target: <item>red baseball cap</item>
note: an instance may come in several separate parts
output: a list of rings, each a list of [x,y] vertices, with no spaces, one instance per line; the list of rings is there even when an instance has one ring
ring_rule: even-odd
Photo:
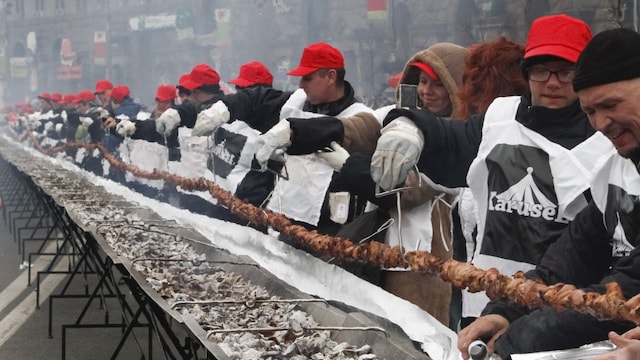
[[[111,92],[111,98],[117,102],[120,103],[128,96],[130,95],[130,91],[128,87],[124,85],[118,85],[114,87],[113,88]]]
[[[528,59],[532,57],[551,55],[575,63],[580,54],[592,37],[592,33],[588,25],[583,21],[564,14],[559,14],[540,17],[534,20],[530,29],[526,44],[524,59]]]
[[[109,80],[103,79],[96,82],[95,94],[96,93],[102,93],[108,90],[109,90],[113,89],[113,85]]]
[[[418,61],[414,62],[413,61],[410,65],[418,68],[426,73],[432,78],[437,81],[441,80],[440,79],[438,75],[433,68],[429,65],[425,63]]]
[[[288,72],[288,75],[297,76],[304,76],[323,68],[344,68],[344,58],[339,50],[324,42],[319,42],[310,45],[304,48],[299,66],[296,68]]]
[[[94,101],[95,99],[95,94],[88,90],[84,90],[75,95],[77,96],[76,97],[74,101],[76,104],[82,101]]]
[[[65,94],[61,102],[62,104],[66,104],[73,103],[76,98],[76,95],[74,94]]]
[[[158,86],[157,91],[155,96],[155,100],[161,102],[173,100],[177,97],[176,91],[176,87],[172,85],[162,85]]]
[[[194,67],[188,77],[181,86],[189,90],[193,90],[200,87],[208,85],[219,85],[220,77],[218,73],[212,68],[208,65],[203,63],[204,64],[199,64]]]
[[[178,84],[176,87],[183,87],[183,89],[186,82],[187,82],[190,76],[189,72],[188,73],[182,74],[179,79]]]
[[[40,93],[42,94],[38,95],[38,98],[44,100],[50,100],[51,98],[50,94],[45,92],[46,93]]]
[[[50,96],[50,100],[58,102],[60,102],[62,101],[62,97],[60,93],[52,93]]]
[[[258,61],[254,61],[242,65],[240,68],[238,77],[234,79],[229,80],[229,83],[234,84],[238,86],[245,87],[251,86],[257,84],[272,85],[273,81],[273,76],[265,65]]]

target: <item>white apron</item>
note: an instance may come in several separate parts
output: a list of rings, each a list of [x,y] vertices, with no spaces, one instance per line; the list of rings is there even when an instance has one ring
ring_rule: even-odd
[[[599,155],[612,148],[611,142],[598,132],[570,150],[550,141],[541,135],[516,122],[515,117],[520,101],[520,97],[505,97],[494,100],[485,115],[482,138],[477,157],[470,167],[467,177],[468,184],[478,205],[478,233],[477,244],[472,262],[478,267],[484,269],[495,267],[503,274],[512,275],[518,271],[527,271],[534,268],[539,259],[523,259],[528,256],[522,250],[551,241],[587,203],[583,194],[589,187],[591,172]],[[463,317],[478,317],[488,300],[484,292],[473,294],[463,291]],[[489,188],[490,183],[506,182],[502,188]]]
[[[314,154],[305,155],[287,156],[285,165],[289,180],[278,179],[272,196],[267,205],[268,209],[281,213],[290,218],[316,226],[319,222],[322,206],[333,175],[333,169]],[[294,92],[281,109],[280,118],[282,120],[292,117],[297,118],[308,118],[319,117],[327,115],[301,111],[306,100],[306,94],[301,88]],[[361,112],[373,112],[365,104],[355,103],[336,116],[342,117],[351,116]],[[336,204],[333,208],[340,210],[345,208],[345,204]],[[341,196],[342,200],[347,201],[347,210],[349,200],[347,196]],[[345,218],[340,214],[336,214],[336,217]]]

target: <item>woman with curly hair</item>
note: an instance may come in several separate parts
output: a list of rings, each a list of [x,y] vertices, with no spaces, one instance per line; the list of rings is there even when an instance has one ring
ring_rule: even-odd
[[[451,117],[455,119],[467,119],[473,115],[484,113],[495,98],[506,96],[521,95],[528,91],[528,82],[522,75],[520,66],[525,50],[524,46],[500,36],[495,40],[477,45],[471,47],[465,62],[465,68],[462,75],[463,83],[457,94],[458,104]],[[469,261],[475,249],[475,235],[477,231],[477,214],[476,203],[469,189],[465,188],[460,193],[456,206],[453,210],[453,258],[459,261]],[[475,318],[461,318],[462,302],[462,296],[460,291],[454,289],[452,294],[451,315],[450,322],[452,329],[456,330],[459,322],[462,329]]]
[[[528,83],[521,73],[520,64],[524,54],[524,46],[515,42],[508,40],[503,36],[493,41],[472,46],[465,62],[465,69],[463,73],[463,84],[457,95],[461,104],[451,116],[455,119],[468,119],[471,115],[484,113],[493,100],[498,97],[520,95],[528,91]]]

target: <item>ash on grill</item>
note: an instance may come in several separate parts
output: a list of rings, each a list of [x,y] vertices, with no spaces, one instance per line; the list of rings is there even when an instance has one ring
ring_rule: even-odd
[[[132,262],[135,269],[145,277],[148,283],[180,313],[191,315],[208,333],[208,338],[216,343],[233,359],[376,359],[369,345],[353,345],[333,341],[329,330],[313,330],[321,327],[312,317],[297,309],[297,305],[270,295],[265,288],[254,285],[239,275],[227,272],[215,263],[209,262],[204,254],[199,254],[186,242],[176,235],[162,231],[164,224],[149,223],[135,215],[128,214],[121,208],[103,204],[81,210],[90,203],[74,202],[72,205],[85,225],[95,226],[115,251]]]

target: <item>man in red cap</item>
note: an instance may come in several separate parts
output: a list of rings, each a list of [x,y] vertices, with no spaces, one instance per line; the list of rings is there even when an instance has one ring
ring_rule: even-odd
[[[95,94],[88,90],[83,90],[76,94],[76,97],[74,101],[80,118],[79,133],[77,132],[76,140],[88,140],[93,143],[97,143],[102,141],[103,135],[102,122],[109,118],[109,112],[103,108],[95,104]]]
[[[216,102],[224,95],[220,87],[220,77],[216,70],[203,63],[194,66],[187,77],[181,78],[179,86],[183,87],[191,92],[189,100],[172,106],[164,111],[155,121],[156,132],[163,138],[163,142],[169,150],[169,167],[182,168],[186,161],[179,163],[182,157],[179,135],[184,139],[190,136],[189,131],[183,132],[179,128],[189,129],[193,128],[199,113]],[[191,211],[207,215],[212,215],[212,203],[196,195],[180,193],[180,206]]]
[[[40,107],[40,111],[34,115],[34,119],[37,119],[38,123],[34,123],[34,131],[42,135],[41,144],[44,146],[53,145],[55,143],[46,138],[57,139],[59,135],[54,131],[57,125],[62,123],[63,119],[60,115],[61,111],[59,103],[61,99],[60,94],[56,93],[52,94],[46,93],[42,93],[38,96]]]
[[[44,114],[52,110],[52,108],[50,100],[51,100],[50,94],[45,92],[46,93],[42,93],[38,96],[40,107],[40,114]]]
[[[348,211],[336,216],[337,209],[356,209],[355,201],[349,201],[347,196],[329,196],[335,191],[329,188],[334,170],[315,155],[316,151],[329,145],[316,141],[316,131],[305,131],[308,118],[327,115],[345,117],[362,112],[373,112],[368,107],[356,101],[354,89],[345,79],[344,59],[339,50],[323,41],[306,47],[303,51],[299,66],[291,71],[290,75],[301,77],[299,89],[293,93],[283,92],[272,88],[260,87],[241,90],[235,94],[226,96],[219,102],[200,113],[192,134],[201,136],[215,133],[214,138],[229,131],[225,124],[233,125],[240,120],[263,135],[249,137],[245,144],[255,144],[250,147],[255,151],[254,168],[264,171],[268,168],[278,173],[282,167],[282,157],[277,155],[287,151],[290,156],[286,159],[289,180],[280,180],[278,192],[272,197],[274,205],[270,208],[313,226],[323,223],[321,231],[330,233],[337,225],[358,212]],[[258,172],[251,169],[245,169],[246,174],[236,189],[236,194],[251,187],[246,186]],[[267,192],[251,198],[250,202],[260,204],[273,187],[262,185]],[[314,182],[310,184],[303,180],[309,177],[308,169],[314,168]],[[295,133],[298,128],[301,139],[292,139],[290,134]],[[332,118],[334,126],[341,126],[339,120]],[[262,184],[273,184],[273,179],[269,179]],[[218,163],[225,164],[225,159],[219,158]],[[227,148],[229,154],[238,151]],[[238,170],[237,164],[230,164],[234,169]],[[229,141],[225,141],[222,145],[228,147]],[[325,201],[330,197],[336,201]],[[315,129],[322,131],[322,125]],[[222,126],[222,131],[215,131]],[[214,159],[219,156],[213,154]]]
[[[59,139],[63,125],[64,119],[62,115],[63,111],[62,104],[62,97],[60,93],[51,93],[48,100],[51,107],[51,112],[45,125],[47,129],[46,134],[49,138],[55,139]],[[58,145],[50,142],[48,144]],[[55,128],[55,132],[53,131]],[[45,145],[44,143],[41,144]]]
[[[70,108],[71,108],[72,105],[74,109],[75,107],[74,101],[76,97],[76,95],[72,93],[68,93],[70,94],[65,94],[62,99],[61,104],[63,104],[63,108],[66,110]]]
[[[273,76],[265,65],[258,61],[254,61],[241,65],[238,77],[230,80],[229,83],[236,85],[236,89],[242,89],[257,86],[264,86],[271,87],[273,82]]]
[[[184,102],[189,100],[191,95],[191,91],[186,88],[185,86],[190,76],[189,72],[180,76],[176,89],[178,90],[178,95],[179,101],[176,103],[180,104]]]
[[[61,115],[63,119],[63,125],[61,129],[57,131],[62,135],[60,136],[68,142],[75,142],[75,133],[78,125],[80,124],[78,111],[75,104],[76,95],[71,93],[64,95],[61,102],[63,105],[63,111]],[[67,149],[66,153],[68,156],[75,157],[76,149]]]
[[[52,110],[57,114],[61,113],[62,109],[62,103],[61,105],[62,97],[60,93],[52,93],[49,98],[51,103]]]
[[[99,101],[101,106],[107,109],[111,108],[111,92],[113,88],[113,84],[109,80],[101,79],[96,82],[94,95],[95,94]]]
[[[75,141],[84,141],[94,143],[103,143],[113,151],[114,145],[108,141],[110,135],[103,123],[110,118],[111,114],[104,108],[96,104],[96,98],[94,93],[89,90],[83,90],[76,94],[76,98],[74,101],[78,110],[79,124],[75,130]],[[94,173],[100,176],[108,176],[110,167],[104,165],[106,161],[98,153],[78,151],[75,160],[86,170]]]
[[[136,116],[141,109],[141,105],[135,102],[130,96],[130,89],[125,85],[118,85],[113,88],[111,92],[111,98],[113,105],[113,112],[115,116],[122,115],[132,118],[136,117]]]
[[[166,137],[169,137],[173,131],[179,126],[193,127],[196,121],[199,112],[209,107],[224,95],[220,88],[220,77],[216,70],[205,64],[199,64],[194,66],[188,78],[184,79],[182,86],[191,92],[191,101],[176,106],[166,110],[156,121],[156,126],[157,132]]]
[[[552,15],[536,19],[532,24],[528,35],[522,67],[523,76],[528,80],[530,92],[520,96],[496,98],[486,112],[465,121],[453,121],[435,115],[427,109],[394,109],[386,116],[371,163],[371,176],[383,189],[393,189],[404,182],[410,170],[416,168],[436,183],[451,188],[468,186],[474,197],[478,214],[478,236],[472,260],[475,266],[486,269],[496,267],[503,275],[533,269],[566,226],[587,203],[590,175],[598,154],[608,151],[612,146],[590,126],[571,84],[579,54],[591,38],[591,31],[584,21],[565,15]],[[483,334],[487,329],[500,330],[508,319],[494,314],[488,317],[482,316],[460,332],[458,346],[464,358],[468,358],[468,347],[471,342],[486,335],[498,337],[499,333]],[[465,294],[463,305],[463,317],[471,318],[492,313],[494,308],[484,293]],[[542,335],[522,334],[518,344],[511,344],[497,351],[502,358],[532,347],[536,341],[544,342]],[[488,345],[493,351],[495,338]]]
[[[153,117],[155,118],[159,117],[162,113],[172,106],[175,105],[175,101],[178,95],[176,87],[169,85],[159,85],[154,99],[155,101],[155,108],[153,113]]]
[[[140,119],[136,117],[129,119],[122,120],[117,124],[116,129],[117,133],[123,137],[130,137],[134,139],[138,139],[161,143],[163,142],[163,137],[155,131],[155,122],[151,119],[156,119],[163,113],[174,105],[177,97],[177,91],[175,86],[171,85],[159,85],[155,97],[156,106],[153,112],[150,116],[151,120],[147,119]]]
[[[135,102],[130,96],[130,89],[125,85],[116,85],[111,91],[111,99],[113,111],[102,123],[104,130],[102,141],[108,151],[119,156],[119,147],[123,139],[117,132],[116,128],[121,119],[135,118],[141,109],[141,105]],[[122,172],[110,171],[109,176],[112,180],[120,182],[124,181]]]

